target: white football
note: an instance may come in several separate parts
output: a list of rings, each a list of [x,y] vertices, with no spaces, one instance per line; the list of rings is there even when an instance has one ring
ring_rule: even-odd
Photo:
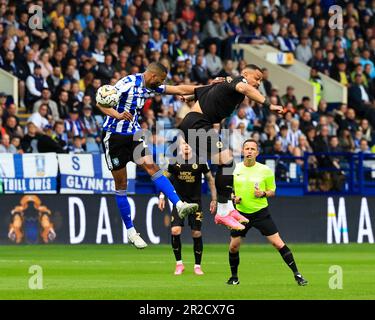
[[[103,85],[97,90],[96,97],[96,102],[102,106],[105,107],[109,107],[107,108],[113,107],[117,105],[119,101],[120,95],[116,88],[114,86],[110,85]]]

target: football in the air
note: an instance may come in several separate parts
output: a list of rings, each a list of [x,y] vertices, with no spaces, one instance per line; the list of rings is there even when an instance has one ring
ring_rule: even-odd
[[[108,107],[108,108],[116,106],[118,104],[120,95],[115,87],[111,85],[104,85],[98,88],[96,95],[96,102],[102,106],[104,107]]]

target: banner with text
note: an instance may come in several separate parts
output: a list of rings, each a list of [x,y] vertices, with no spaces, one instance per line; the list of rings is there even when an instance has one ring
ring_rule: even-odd
[[[3,193],[57,193],[57,187],[56,180],[58,167],[56,153],[30,154],[11,154],[5,153],[0,155],[0,179],[2,182]]]
[[[74,244],[87,243],[100,244],[127,243],[127,233],[117,208],[115,197],[111,195],[4,195],[0,197],[0,244],[23,243],[57,243]],[[316,197],[281,197],[270,200],[270,212],[279,230],[281,237],[288,243],[325,243],[329,244],[356,243],[374,243],[375,211],[375,197],[354,197],[338,198]],[[158,208],[158,198],[150,195],[134,195],[129,197],[132,217],[136,228],[146,242],[151,244],[170,243],[170,222],[171,202],[162,213]],[[205,243],[228,243],[230,238],[229,231],[223,226],[214,224],[214,216],[208,212],[210,197],[203,196],[203,214],[202,235]],[[246,242],[253,243],[267,243],[266,239],[256,230],[252,228],[246,237]],[[182,235],[184,242],[192,243],[190,228],[186,222]]]
[[[114,193],[115,189],[114,181],[110,171],[108,170],[104,154],[58,154],[59,166],[61,177],[61,184],[60,193],[87,193],[91,194],[96,193]],[[128,193],[135,193],[136,165],[132,162],[127,163]]]

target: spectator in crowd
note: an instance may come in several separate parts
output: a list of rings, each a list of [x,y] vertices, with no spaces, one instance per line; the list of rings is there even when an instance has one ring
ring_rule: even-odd
[[[33,114],[39,110],[40,105],[44,104],[48,106],[48,110],[47,114],[51,116],[54,121],[55,119],[55,121],[59,119],[59,115],[57,103],[53,100],[51,98],[51,93],[49,89],[50,88],[43,88],[42,91],[41,99],[37,100],[34,104],[33,110]]]
[[[56,97],[58,88],[59,88],[61,80],[63,79],[63,75],[60,66],[54,66],[51,74],[48,76],[46,81],[47,81],[48,88],[51,92],[53,97]]]
[[[201,84],[207,84],[208,80],[209,80],[209,76],[207,68],[203,65],[204,58],[202,55],[198,55],[196,59],[196,64],[193,66],[191,74],[192,81]]]
[[[263,75],[263,79],[260,88],[259,86],[259,90],[263,95],[270,96],[271,96],[272,84],[269,80],[269,73],[267,68],[263,68],[262,71]]]
[[[41,70],[42,70],[40,65],[35,65],[33,74],[27,77],[26,82],[26,104],[27,110],[32,110],[33,105],[42,95],[42,89],[44,88],[48,88],[47,82],[46,81],[41,74]]]
[[[37,145],[38,135],[39,137],[37,126],[32,122],[27,122],[26,127],[26,132],[27,132],[23,137],[21,141],[21,149],[22,149],[24,153],[36,153],[38,152]]]
[[[36,126],[38,134],[39,133],[43,133],[44,128],[49,124],[49,120],[47,119],[48,113],[48,105],[46,104],[41,104],[39,107],[38,111],[33,113],[29,118],[29,119],[26,121],[31,122]]]
[[[65,126],[64,121],[60,120],[59,120],[57,121],[56,121],[53,127],[54,133],[54,139],[61,147],[64,151],[67,151],[68,145],[68,136],[66,132],[65,131]]]
[[[359,147],[355,149],[356,154],[357,153],[360,152],[370,154],[372,153],[367,140],[364,138],[363,137],[360,141]]]
[[[213,43],[209,45],[209,50],[205,57],[206,62],[209,75],[213,78],[217,76],[222,69],[222,62],[219,56],[217,56],[217,48],[216,44]]]
[[[3,134],[1,138],[0,151],[0,153],[11,153],[13,154],[17,153],[17,149],[14,145],[10,143],[10,136],[7,134]]]
[[[354,152],[355,146],[354,141],[351,134],[350,130],[346,128],[343,128],[339,133],[339,140],[340,145],[343,149],[344,152]]]
[[[294,94],[294,87],[292,86],[287,86],[287,89],[286,94],[281,97],[282,105],[284,105],[285,106],[288,102],[292,103],[293,107],[297,107],[297,100],[295,95]]]
[[[291,123],[291,127],[289,131],[288,129],[287,142],[288,140],[288,145],[291,149],[292,150],[296,147],[298,146],[298,142],[299,136],[301,136],[303,134],[301,130],[299,128],[300,123],[298,119],[292,119]]]
[[[69,153],[76,153],[74,154],[81,153],[85,153],[85,151],[83,147],[83,140],[81,136],[74,136],[72,140],[72,144],[70,145],[69,146]]]
[[[316,68],[312,67],[310,71],[310,77],[309,81],[315,88],[315,98],[318,105],[323,95],[323,87],[321,78],[318,73],[318,71]]]
[[[87,152],[99,152],[100,150],[100,144],[101,140],[100,133],[100,128],[94,116],[93,117],[92,109],[91,105],[87,104],[83,107],[83,115],[81,119],[82,122],[86,131],[86,146]]]
[[[69,99],[69,95],[68,91],[62,89],[59,95],[57,103],[59,115],[60,119],[64,119],[68,118],[70,109],[71,109],[69,103],[68,105]]]
[[[312,59],[312,52],[311,47],[308,42],[308,38],[307,36],[303,36],[302,38],[301,36],[301,42],[296,48],[296,58],[302,62],[306,64]]]
[[[17,120],[15,116],[11,115],[10,115],[6,118],[6,122],[4,127],[8,135],[9,135],[12,137],[16,135],[22,137],[23,135],[23,131],[21,127],[17,124]]]

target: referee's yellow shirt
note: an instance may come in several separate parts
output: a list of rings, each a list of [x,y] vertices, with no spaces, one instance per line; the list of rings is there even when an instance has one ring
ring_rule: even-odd
[[[254,213],[268,206],[268,202],[266,197],[260,198],[256,198],[254,194],[256,184],[260,190],[263,191],[276,190],[275,178],[272,170],[267,166],[257,162],[251,167],[246,167],[243,162],[237,164],[233,173],[234,185],[234,192],[236,196],[241,198],[241,203],[236,205],[236,209],[244,213]]]

